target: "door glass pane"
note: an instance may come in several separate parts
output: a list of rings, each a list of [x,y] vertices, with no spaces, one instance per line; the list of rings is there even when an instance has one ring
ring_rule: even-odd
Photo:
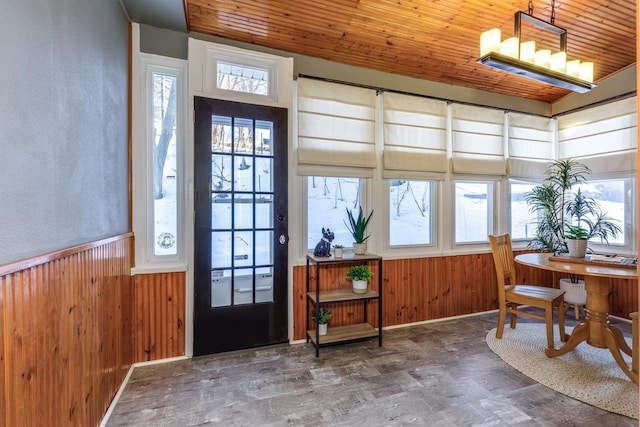
[[[211,264],[212,268],[227,268],[231,266],[231,240],[232,232],[212,232],[211,243],[211,258],[212,256]]]
[[[273,128],[273,123],[264,121],[256,121],[256,141],[255,154],[260,155],[272,155],[272,151],[271,144]]]
[[[211,213],[212,213],[211,223],[213,229],[231,229],[231,204],[229,198],[223,198],[217,197],[221,195],[215,195],[212,201]]]
[[[233,304],[235,305],[248,304],[253,303],[253,269],[236,269],[234,272],[234,299]]]
[[[273,255],[272,251],[273,245],[273,231],[256,231],[256,265],[269,265],[273,263]]]
[[[245,119],[235,118],[234,139],[234,153],[238,154],[243,153],[253,154],[254,141],[253,138],[253,120]]]
[[[234,227],[237,229],[251,229],[253,226],[253,194],[242,194],[236,194],[234,200]]]
[[[256,303],[267,302],[273,302],[273,268],[257,268],[256,271],[256,296],[255,301]]]
[[[256,175],[256,192],[273,192],[272,172],[273,158],[267,158],[257,157],[255,160],[256,167],[255,171]]]
[[[211,180],[211,188],[216,198],[226,198],[231,190],[231,185],[232,181],[231,177],[232,157],[228,155],[212,155]]]
[[[231,305],[231,270],[213,270],[211,273],[211,306],[216,307],[227,306]]]
[[[212,152],[229,153],[231,152],[232,145],[231,118],[222,116],[212,116],[212,146],[211,148]]]
[[[234,239],[234,266],[241,267],[251,266],[253,263],[253,234],[251,231],[241,232],[236,231],[234,234],[235,238]]]
[[[235,156],[234,159],[235,166],[234,183],[234,190],[237,191],[249,192],[254,191],[253,186],[253,158],[246,156]]]
[[[273,221],[274,217],[273,208],[273,195],[258,195],[256,201],[256,228],[260,229],[269,228],[273,228]]]

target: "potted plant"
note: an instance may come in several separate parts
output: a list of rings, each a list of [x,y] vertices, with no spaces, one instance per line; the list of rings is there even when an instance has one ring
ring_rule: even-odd
[[[352,235],[354,239],[353,247],[355,255],[362,255],[366,253],[366,241],[370,236],[370,234],[365,236],[367,226],[373,214],[373,211],[365,218],[362,207],[360,205],[358,217],[356,219],[349,208],[346,208],[348,223],[345,224]]]
[[[373,272],[369,269],[367,265],[354,265],[349,269],[345,275],[345,279],[352,280],[353,292],[359,294],[366,293],[368,288],[368,282],[371,278],[373,276]]]
[[[609,237],[615,237],[622,230],[600,208],[596,201],[582,193],[580,189],[574,192],[572,187],[585,183],[590,170],[587,166],[572,159],[555,160],[550,164],[547,177],[541,185],[535,187],[524,195],[532,213],[536,213],[538,218],[535,237],[529,242],[529,247],[554,253],[568,253],[570,257],[584,258],[587,250],[588,240],[594,237],[600,237],[601,241],[608,243]],[[565,290],[565,302],[577,306],[586,304],[586,292],[583,281],[578,279],[577,275],[571,275],[569,279],[560,279],[560,289]]]
[[[600,207],[595,200],[587,196],[579,189],[575,192],[571,189],[577,185],[586,183],[586,176],[591,172],[587,166],[572,159],[553,161],[549,168],[548,176],[542,184],[535,187],[524,195],[526,201],[530,207],[530,211],[538,214],[536,234],[529,244],[529,247],[554,253],[569,253],[568,244],[570,240],[584,240],[586,246],[586,241],[595,237],[608,244],[608,238],[617,236],[622,230],[607,214],[602,212]]]
[[[328,325],[332,317],[332,311],[324,306],[319,306],[314,310],[313,314],[315,322],[318,324],[319,330],[319,335],[326,335],[327,331]]]
[[[334,246],[334,257],[337,258],[342,258],[343,256],[343,252],[344,248],[343,245],[337,244],[335,245]]]

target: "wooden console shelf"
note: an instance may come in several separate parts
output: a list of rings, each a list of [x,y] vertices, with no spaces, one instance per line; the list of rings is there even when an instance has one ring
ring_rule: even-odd
[[[379,346],[382,346],[382,257],[374,254],[357,255],[349,254],[343,258],[307,256],[306,273],[306,283],[307,299],[306,308],[307,342],[311,342],[314,346],[318,358],[320,346],[343,343],[378,337]],[[354,293],[351,288],[326,291],[320,290],[320,273],[322,266],[340,264],[367,264],[371,262],[378,262],[378,268],[377,274],[378,280],[378,292],[368,289],[366,293],[358,294]],[[345,326],[329,327],[326,335],[320,336],[318,323],[315,321],[315,329],[310,328],[310,320],[312,309],[321,304],[335,304],[358,301],[364,305],[364,322]],[[378,300],[378,329],[374,328],[368,321],[367,311],[368,301]],[[315,264],[316,268],[315,277],[315,289],[311,287],[310,264]]]

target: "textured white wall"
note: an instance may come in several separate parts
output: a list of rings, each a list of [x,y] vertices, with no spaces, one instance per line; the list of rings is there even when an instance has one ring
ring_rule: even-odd
[[[128,106],[128,24],[118,1],[54,0],[24,0],[3,2],[0,18],[0,235],[0,264],[6,263],[128,231],[128,151],[127,128]]]

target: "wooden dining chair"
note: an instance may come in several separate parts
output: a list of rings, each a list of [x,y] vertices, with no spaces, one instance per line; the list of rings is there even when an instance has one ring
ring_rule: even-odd
[[[507,312],[511,314],[510,327],[515,330],[518,315],[545,321],[548,349],[554,349],[553,326],[553,310],[557,308],[560,337],[563,342],[567,340],[564,319],[565,314],[564,305],[564,290],[546,287],[516,284],[516,274],[510,234],[489,235],[498,284],[499,315],[496,338],[502,339]],[[544,310],[544,316],[530,311],[519,310],[520,305],[535,307]]]

